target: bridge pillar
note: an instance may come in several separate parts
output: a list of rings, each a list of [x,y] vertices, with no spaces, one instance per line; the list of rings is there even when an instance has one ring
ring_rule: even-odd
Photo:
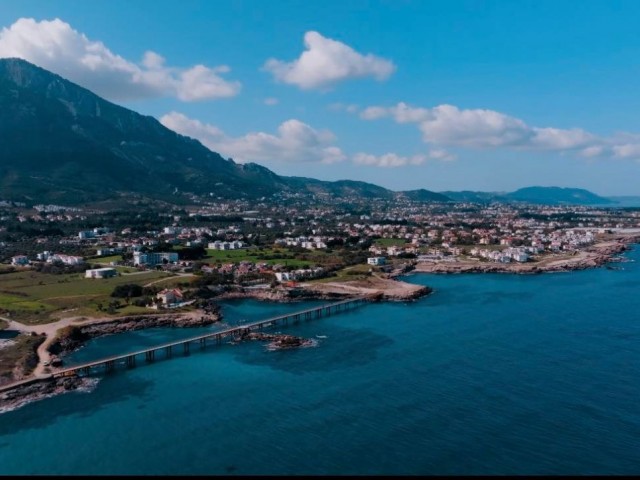
[[[189,342],[187,342],[183,344],[183,351],[184,355],[188,355],[190,351],[190,346]]]
[[[202,337],[204,338],[201,338],[199,342],[200,342],[200,348],[203,349],[206,347],[206,337]]]
[[[112,372],[115,368],[115,361],[112,360],[110,361],[105,362],[105,368],[107,372]]]
[[[172,347],[170,346],[166,347],[165,348],[165,353],[167,358],[173,357],[172,356]]]
[[[136,359],[135,355],[131,355],[126,358],[126,363],[128,368],[134,368],[136,365]]]
[[[81,369],[82,373],[86,374],[87,376],[90,372],[90,367],[85,367]]]
[[[222,335],[219,334],[215,336],[217,344],[220,344],[222,340]]]
[[[145,357],[147,362],[153,362],[155,359],[155,350],[151,350],[146,352],[145,353]]]

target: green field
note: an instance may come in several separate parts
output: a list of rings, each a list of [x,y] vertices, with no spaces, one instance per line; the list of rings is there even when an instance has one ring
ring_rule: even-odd
[[[108,264],[113,261],[113,262],[117,262],[122,261],[122,256],[120,255],[113,255],[111,256],[97,257],[93,257],[90,259],[90,263],[95,263]]]
[[[366,264],[361,264],[344,268],[336,272],[336,276],[326,277],[325,278],[309,280],[310,283],[321,283],[336,282],[360,280],[368,277],[370,272],[380,271],[378,267],[373,266]]]
[[[207,256],[203,261],[222,263],[228,263],[244,261],[250,261],[254,263],[268,263],[269,265],[282,264],[286,266],[303,267],[315,264],[308,260],[301,260],[294,258],[288,258],[294,255],[285,249],[273,248],[264,248],[262,251],[257,248],[249,248],[238,250],[219,250],[207,249]],[[277,258],[263,258],[268,257],[274,256]]]
[[[402,246],[406,244],[408,242],[404,239],[392,238],[380,238],[375,240],[375,245],[383,247],[396,246]]]
[[[83,274],[54,275],[28,271],[23,271],[0,276],[0,309],[3,315],[31,324],[46,323],[65,316],[82,316],[105,315],[98,310],[98,304],[106,306],[111,299],[110,295],[116,285],[131,283],[145,285],[155,280],[172,276],[165,272],[145,272],[105,279],[86,279]]]

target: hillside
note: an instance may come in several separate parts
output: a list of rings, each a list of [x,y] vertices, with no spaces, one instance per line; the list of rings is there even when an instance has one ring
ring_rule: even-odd
[[[604,205],[616,203],[608,198],[599,196],[587,190],[575,188],[545,187],[534,186],[520,189],[514,192],[507,194],[506,198],[513,201],[541,204],[570,205]]]
[[[152,117],[142,115],[104,100],[91,92],[55,74],[20,59],[0,59],[0,189],[4,198],[29,202],[78,203],[116,198],[120,195],[140,194],[147,197],[178,200],[182,193],[211,194],[216,197],[233,198],[253,198],[284,191],[318,193],[342,197],[355,194],[367,197],[392,198],[393,192],[378,186],[350,180],[327,182],[311,179],[279,176],[265,167],[253,163],[237,164],[206,148],[198,141],[169,130]]]

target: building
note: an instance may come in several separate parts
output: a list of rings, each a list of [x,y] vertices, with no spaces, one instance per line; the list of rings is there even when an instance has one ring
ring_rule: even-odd
[[[171,306],[183,302],[184,296],[180,289],[167,289],[163,290],[157,294],[156,298],[160,299],[162,301],[162,305],[167,306]]]
[[[135,266],[144,265],[149,266],[153,266],[170,263],[175,263],[179,261],[178,253],[174,252],[149,252],[145,253],[141,252],[134,252],[133,257],[133,262]]]
[[[84,257],[61,254],[54,254],[47,257],[47,263],[62,263],[66,265],[80,265],[84,263]]]
[[[116,277],[117,273],[116,269],[112,268],[104,267],[106,268],[93,269],[89,269],[85,271],[85,278],[105,278]]]
[[[241,249],[245,248],[244,242],[240,241],[236,241],[226,242],[217,241],[208,243],[208,248],[216,250],[230,250]]]
[[[366,260],[369,265],[373,265],[378,266],[383,265],[387,262],[385,257],[370,257]]]
[[[11,264],[13,265],[20,266],[28,265],[29,263],[28,257],[24,255],[20,255],[12,257],[12,260]]]

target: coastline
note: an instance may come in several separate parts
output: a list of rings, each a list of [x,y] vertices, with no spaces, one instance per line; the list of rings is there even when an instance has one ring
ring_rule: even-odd
[[[550,257],[537,262],[517,263],[506,263],[472,261],[442,262],[419,262],[411,273],[429,273],[444,274],[467,273],[497,273],[532,274],[573,271],[599,267],[616,261],[616,256],[630,249],[632,244],[640,243],[640,235],[635,234],[627,236],[619,236],[610,240],[595,244],[570,256],[563,256],[567,258],[558,258]]]
[[[0,386],[0,414],[15,409],[32,402],[70,391],[89,390],[99,382],[98,378],[72,377],[54,379],[51,375],[51,369],[43,366],[45,362],[75,350],[91,339],[107,335],[142,329],[167,326],[185,328],[209,325],[222,320],[222,313],[205,314],[201,311],[157,315],[135,315],[116,318],[88,319],[79,323],[72,318],[53,324],[26,327],[21,331],[45,334],[48,338],[38,347],[39,363],[31,376],[13,383]],[[383,301],[410,301],[432,293],[431,288],[394,279],[373,275],[364,279],[322,282],[305,282],[293,288],[260,289],[238,287],[217,296],[214,300],[252,299],[268,302],[286,303],[310,300],[331,300],[360,296],[364,296]],[[468,261],[462,262],[418,263],[414,269],[402,274],[423,273],[504,273],[527,274],[580,270],[598,267],[617,260],[616,256],[629,250],[631,244],[640,243],[640,234],[617,237],[608,241],[598,243],[568,258],[521,264],[493,264]],[[11,321],[13,327],[20,324]]]

